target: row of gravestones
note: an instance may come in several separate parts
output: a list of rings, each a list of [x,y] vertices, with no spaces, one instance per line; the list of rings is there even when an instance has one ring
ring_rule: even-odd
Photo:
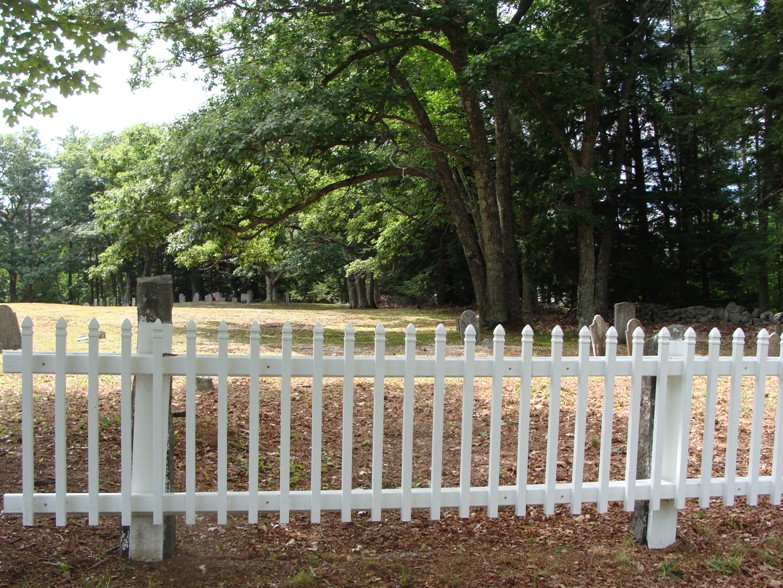
[[[246,293],[242,293],[239,298],[235,295],[231,295],[230,302],[240,302],[249,304],[253,302],[253,291],[249,289]],[[223,297],[222,293],[218,292],[208,293],[203,297],[203,302],[227,302],[230,300]],[[193,294],[192,302],[202,302],[201,294],[197,292]],[[179,303],[183,303],[187,302],[187,298],[184,293],[180,293],[178,296]]]
[[[104,298],[97,298],[93,299],[92,306],[117,306],[117,298],[113,297]],[[123,299],[120,301],[120,305],[125,307],[130,306],[136,307],[136,299],[134,296],[129,303],[127,299]],[[90,302],[86,302],[83,306],[90,306]]]

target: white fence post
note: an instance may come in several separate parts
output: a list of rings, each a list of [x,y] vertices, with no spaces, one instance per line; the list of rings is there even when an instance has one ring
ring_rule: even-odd
[[[661,486],[663,481],[678,485],[681,469],[687,467],[687,451],[684,456],[679,447],[684,443],[686,448],[689,442],[693,352],[695,347],[695,332],[690,328],[684,333],[674,326],[671,335],[666,328],[661,331],[658,342],[658,371],[653,430],[652,463],[650,468],[651,482],[651,496],[646,534],[647,546],[651,549],[665,548],[675,542],[679,501],[684,507],[684,484],[675,490],[675,499],[661,499]],[[676,374],[672,367],[672,359],[683,361],[687,357],[692,364]]]
[[[163,378],[159,375],[137,375],[135,385],[133,448],[133,465],[131,487],[134,494],[158,495],[164,490],[154,486],[165,482],[165,474],[168,431],[168,414],[170,387],[170,377]],[[153,354],[153,350],[161,354],[171,352],[172,344],[171,308],[173,304],[173,291],[170,276],[159,276],[155,278],[139,279],[139,315],[137,349],[138,354]],[[165,535],[163,522],[158,511],[158,518],[153,514],[132,514],[129,543],[129,559],[139,561],[162,561],[164,554]],[[166,325],[158,317],[147,313],[149,306],[145,304],[145,297],[142,291],[142,280],[155,281],[160,282],[157,294],[164,294],[168,286],[170,301]],[[162,468],[164,472],[156,472],[155,467]],[[165,406],[165,419],[160,412]],[[154,431],[156,423],[160,430]],[[157,301],[163,306],[166,301]],[[163,380],[155,383],[156,377]],[[149,322],[154,317],[156,322]]]

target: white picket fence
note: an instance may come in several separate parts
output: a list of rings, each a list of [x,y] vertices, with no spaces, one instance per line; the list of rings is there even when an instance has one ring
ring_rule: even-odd
[[[575,515],[589,502],[605,513],[610,502],[621,502],[629,512],[637,500],[649,500],[652,513],[670,509],[682,509],[687,498],[695,498],[705,509],[716,496],[729,506],[741,495],[753,506],[762,495],[779,506],[783,489],[783,389],[783,360],[767,356],[770,335],[764,330],[758,334],[756,356],[744,356],[744,333],[734,332],[731,356],[720,356],[720,334],[712,330],[707,356],[696,356],[696,335],[689,329],[683,342],[672,342],[666,329],[660,331],[658,355],[643,356],[643,330],[633,333],[633,355],[618,355],[617,331],[609,329],[605,357],[591,357],[588,329],[580,332],[577,357],[563,356],[563,332],[558,326],[552,331],[550,355],[533,357],[533,332],[528,326],[521,334],[521,352],[506,356],[504,329],[495,329],[491,357],[477,356],[474,330],[469,326],[461,356],[447,356],[445,327],[435,329],[433,356],[416,355],[416,331],[411,324],[406,331],[404,356],[387,356],[384,328],[375,329],[375,356],[357,356],[354,351],[355,333],[350,325],[345,331],[343,356],[324,356],[324,329],[316,324],[311,355],[292,353],[292,328],[284,325],[280,355],[260,355],[260,329],[255,323],[249,331],[249,354],[229,355],[229,330],[223,322],[218,329],[218,354],[196,354],[196,324],[185,327],[185,355],[166,355],[172,325],[150,324],[148,344],[141,324],[137,353],[131,351],[132,324],[124,322],[120,354],[99,351],[98,322],[90,322],[88,353],[67,352],[65,320],[58,321],[55,353],[32,351],[32,321],[22,321],[23,350],[2,355],[5,373],[22,373],[22,493],[4,495],[5,513],[21,513],[25,525],[33,524],[35,513],[55,514],[57,525],[64,525],[71,514],[88,515],[89,524],[97,525],[100,515],[119,515],[127,525],[135,513],[151,514],[155,525],[161,523],[165,514],[183,514],[187,524],[194,523],[197,514],[214,513],[223,525],[229,513],[246,513],[248,522],[257,522],[259,512],[278,512],[280,523],[287,523],[291,512],[309,512],[312,522],[319,522],[323,511],[337,511],[348,522],[356,510],[370,511],[371,520],[380,520],[384,510],[398,511],[402,520],[411,520],[412,509],[429,509],[431,519],[439,519],[443,508],[456,508],[462,518],[478,506],[493,518],[504,505],[523,517],[530,505],[542,505],[544,513],[553,514],[557,504],[568,504]],[[99,468],[99,397],[102,375],[118,375],[121,383],[121,479],[119,492],[102,492]],[[217,377],[217,491],[199,491],[196,474],[196,376]],[[69,492],[66,432],[66,375],[87,375],[87,492]],[[54,374],[54,428],[55,492],[41,493],[35,490],[34,374]],[[230,452],[227,442],[228,382],[234,378],[249,378],[249,420],[246,489],[229,492],[226,471]],[[279,378],[279,489],[259,491],[259,379]],[[310,490],[292,490],[289,467],[291,456],[292,378],[307,378],[311,385]],[[341,489],[322,489],[323,387],[325,378],[343,379]],[[165,492],[168,378],[185,377],[185,492]],[[359,378],[373,381],[371,488],[352,487],[354,384]],[[397,488],[384,488],[384,383],[392,377],[403,380],[401,483]],[[443,488],[444,389],[448,378],[462,381],[462,407],[459,485]],[[414,393],[417,380],[432,381],[431,465],[429,487],[414,487]],[[542,377],[549,383],[546,465],[543,483],[529,483],[531,381]],[[473,454],[474,385],[480,378],[491,381],[488,475],[484,486],[470,486]],[[642,382],[645,376],[657,376],[657,395],[650,479],[636,479]],[[503,383],[511,379],[517,391],[515,485],[500,485]],[[588,382],[599,382],[603,387],[598,480],[584,481]],[[575,378],[576,400],[570,480],[557,479],[563,378]],[[704,377],[703,432],[700,474],[688,477],[689,442],[692,418],[694,379]],[[752,417],[747,475],[738,476],[738,446],[743,379],[753,378]],[[712,476],[719,379],[730,382],[728,422],[716,425],[727,433],[723,477]],[[621,378],[631,384],[625,447],[612,447],[616,387]],[[765,398],[768,388],[776,393],[774,447],[762,453]],[[132,442],[131,391],[135,375],[138,395],[145,395],[147,404],[136,404],[136,421],[149,428]],[[610,459],[618,449],[625,455],[623,479],[610,479]],[[150,382],[148,394],[139,383],[146,377]],[[675,540],[671,528],[662,542]]]

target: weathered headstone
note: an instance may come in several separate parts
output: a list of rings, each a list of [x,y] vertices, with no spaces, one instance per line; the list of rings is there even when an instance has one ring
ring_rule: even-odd
[[[132,307],[136,307],[137,306],[136,301],[136,297],[132,297],[131,301],[131,305]]]
[[[290,303],[290,293],[286,292],[284,295],[284,301],[286,305]]]
[[[233,303],[237,303],[238,301],[238,299],[236,295],[234,293],[231,297],[231,302]]]
[[[99,306],[99,301],[97,298],[93,300],[93,306],[95,307]]]
[[[475,332],[477,341],[480,341],[479,319],[472,310],[467,310],[462,313],[460,317],[456,322],[460,340],[464,342],[465,332],[468,325],[473,325]]]
[[[219,292],[213,292],[212,295],[213,301],[218,302],[219,302],[223,301],[222,294]]]
[[[591,337],[593,356],[604,356],[606,352],[606,336],[609,326],[601,316],[602,315],[595,315],[593,321],[589,327]]]
[[[241,293],[240,298],[240,302],[245,303],[247,302],[247,294],[245,293]]]
[[[0,305],[0,349],[4,350],[21,349],[21,334],[18,320],[16,315],[10,307],[6,305]]]
[[[627,344],[626,333],[622,329],[622,325],[627,325],[630,320],[636,317],[636,304],[629,302],[622,302],[614,304],[614,325],[621,328],[618,334],[618,344]]]
[[[246,294],[246,302],[247,304],[251,304],[253,301],[253,291],[250,289],[249,289]]]
[[[769,342],[768,353],[768,357],[778,357],[780,354],[780,336],[777,332],[770,335]]]
[[[199,302],[200,300],[200,294],[197,292],[196,291],[193,295],[193,302]]]
[[[178,297],[179,303],[185,303],[186,301],[186,297],[184,293],[180,293]]]
[[[627,323],[625,331],[625,335],[628,352],[628,355],[632,355],[633,348],[632,341],[633,334],[637,328],[641,328],[642,324],[640,320],[636,318],[631,318]]]
[[[204,298],[204,302],[209,303],[213,302],[213,297],[211,293],[207,293]]]
[[[643,376],[642,381],[639,433],[636,480],[651,479],[654,432],[654,422],[656,407],[657,376]],[[656,548],[661,546],[650,544],[648,531],[650,526],[650,500],[637,500],[631,518],[631,531],[637,541],[650,547]],[[670,344],[684,341],[687,328],[682,325],[669,325],[668,329],[670,336]],[[657,355],[658,351],[660,334],[645,341],[643,354],[647,356]],[[675,402],[674,389],[671,383],[667,387],[668,392],[667,403]],[[671,505],[667,505],[667,511],[671,511]],[[676,508],[673,514],[676,518]]]

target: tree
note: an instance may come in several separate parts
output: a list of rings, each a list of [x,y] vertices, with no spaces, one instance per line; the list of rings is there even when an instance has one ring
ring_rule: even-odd
[[[51,275],[50,257],[45,246],[45,238],[48,233],[48,218],[46,208],[48,204],[49,190],[47,175],[48,156],[44,151],[36,131],[32,129],[27,129],[19,134],[8,134],[0,136],[0,266],[8,272],[10,302],[16,302],[19,298],[19,284],[24,285],[23,298],[28,301],[33,299],[36,284],[44,283]]]
[[[95,92],[99,88],[96,75],[83,68],[82,64],[102,62],[109,44],[115,44],[122,50],[134,36],[121,14],[128,2],[109,0],[2,0],[0,4],[0,16],[3,34],[0,38],[0,100],[8,104],[3,110],[3,117],[13,126],[23,116],[52,113],[57,109],[45,94],[51,89],[65,96],[86,92]]]

